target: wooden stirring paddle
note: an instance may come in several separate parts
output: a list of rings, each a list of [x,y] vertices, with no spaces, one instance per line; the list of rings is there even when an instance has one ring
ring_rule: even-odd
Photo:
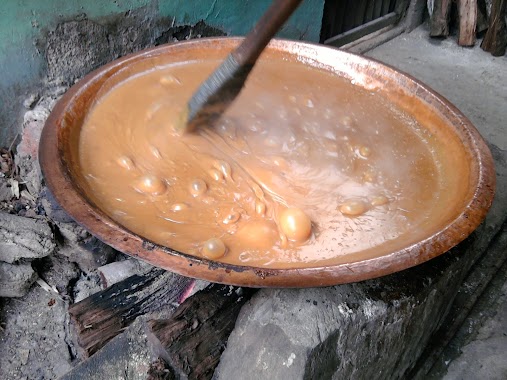
[[[183,132],[190,132],[203,125],[210,125],[217,120],[242,89],[246,80],[256,61],[269,41],[285,22],[301,2],[303,0],[274,0],[269,8],[243,41],[202,84],[193,95],[189,102],[183,119],[178,128]]]

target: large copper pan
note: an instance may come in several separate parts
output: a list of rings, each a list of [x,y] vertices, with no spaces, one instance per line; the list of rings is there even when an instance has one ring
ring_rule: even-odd
[[[225,264],[195,257],[157,245],[127,230],[112,220],[88,200],[81,186],[82,178],[79,172],[78,143],[83,119],[105,81],[120,70],[128,74],[129,68],[141,61],[152,60],[152,64],[223,57],[239,43],[239,38],[217,38],[197,40],[158,47],[140,52],[110,63],[89,74],[66,93],[53,110],[43,130],[40,147],[40,162],[48,186],[61,206],[80,224],[106,243],[123,252],[165,269],[184,275],[221,283],[259,287],[300,287],[323,286],[364,280],[392,273],[417,265],[444,253],[467,237],[483,220],[492,202],[495,185],[495,173],[491,154],[479,133],[465,116],[445,99],[421,83],[407,75],[376,61],[328,47],[299,42],[276,40],[271,42],[265,53],[272,59],[296,59],[308,65],[316,66],[353,80],[358,85],[370,88],[380,88],[388,99],[411,114],[437,137],[437,149],[441,150],[444,158],[443,173],[453,179],[446,181],[450,194],[456,193],[456,197],[450,205],[444,220],[440,219],[417,232],[415,240],[393,250],[351,255],[320,266],[292,269],[269,269]]]

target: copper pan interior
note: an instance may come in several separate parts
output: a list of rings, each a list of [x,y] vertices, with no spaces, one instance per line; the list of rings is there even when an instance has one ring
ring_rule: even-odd
[[[419,264],[445,252],[468,236],[483,220],[493,200],[495,181],[493,162],[488,148],[475,128],[454,106],[433,91],[409,76],[375,61],[327,47],[291,41],[274,40],[263,54],[262,59],[293,60],[346,77],[357,85],[370,89],[378,89],[395,105],[413,116],[431,135],[431,144],[440,167],[441,179],[446,189],[442,201],[445,206],[439,214],[422,222],[411,235],[368,250],[312,264],[305,268],[283,269],[269,269],[230,265],[198,258],[158,246],[127,230],[113,221],[91,202],[86,194],[90,191],[80,171],[78,145],[81,126],[88,111],[100,94],[137,72],[173,62],[208,59],[221,59],[240,42],[236,37],[198,40],[162,46],[131,55],[106,65],[91,73],[67,92],[54,109],[44,129],[40,147],[41,165],[48,185],[63,208],[78,222],[99,238],[119,250],[166,269],[185,275],[217,282],[249,286],[273,286],[296,287],[322,286],[363,280],[391,273]]]

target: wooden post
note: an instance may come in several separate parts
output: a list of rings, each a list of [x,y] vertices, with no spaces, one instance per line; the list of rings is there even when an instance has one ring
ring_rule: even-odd
[[[473,46],[476,41],[477,11],[477,0],[459,0],[458,4],[459,22],[459,33],[458,44],[461,46]]]
[[[434,6],[433,11],[431,15],[430,26],[430,37],[447,37],[449,34],[449,17],[451,6],[451,0],[434,0]]]
[[[502,56],[506,53],[507,39],[507,31],[505,19],[507,4],[507,0],[494,0],[492,6],[489,27],[482,42],[481,47],[484,51],[490,52],[493,56]]]

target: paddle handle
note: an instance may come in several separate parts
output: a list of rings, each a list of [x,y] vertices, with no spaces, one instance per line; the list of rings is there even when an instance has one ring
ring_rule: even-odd
[[[254,27],[245,38],[241,45],[231,54],[239,65],[253,65],[267,44],[303,0],[274,0],[268,9]]]

